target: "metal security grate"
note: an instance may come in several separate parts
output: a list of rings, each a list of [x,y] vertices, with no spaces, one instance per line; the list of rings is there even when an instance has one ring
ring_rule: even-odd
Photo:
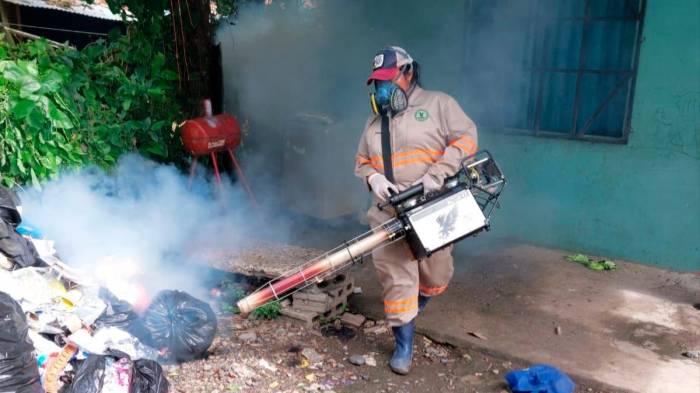
[[[626,142],[630,127],[630,119],[645,4],[645,0],[468,0],[465,36],[465,80],[470,102],[468,108],[474,108],[477,122],[510,131],[537,135],[619,143]]]

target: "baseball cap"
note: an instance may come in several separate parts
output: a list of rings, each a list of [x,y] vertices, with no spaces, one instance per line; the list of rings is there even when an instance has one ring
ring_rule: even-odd
[[[374,80],[393,80],[399,72],[400,68],[407,64],[413,63],[413,59],[403,48],[396,46],[387,46],[382,51],[375,55],[373,62],[373,71],[365,83],[369,84]]]

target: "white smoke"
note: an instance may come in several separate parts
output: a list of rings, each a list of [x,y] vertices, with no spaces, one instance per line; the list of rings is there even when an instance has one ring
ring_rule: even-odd
[[[203,270],[192,264],[191,251],[206,240],[209,247],[219,244],[231,247],[237,236],[251,229],[253,222],[246,212],[250,212],[248,197],[226,180],[219,190],[201,177],[188,184],[188,179],[172,166],[157,164],[136,155],[126,155],[109,174],[94,167],[74,173],[67,173],[55,180],[43,184],[40,191],[27,191],[22,196],[25,214],[24,220],[42,231],[45,238],[53,240],[61,259],[72,266],[89,272],[116,294],[128,300],[136,295],[135,281],[143,285],[149,294],[168,288],[185,290],[199,296],[204,294],[197,272]]]

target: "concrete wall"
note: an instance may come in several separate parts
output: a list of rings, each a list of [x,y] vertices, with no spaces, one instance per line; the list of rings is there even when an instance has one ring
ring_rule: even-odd
[[[700,270],[700,31],[700,3],[696,0],[648,0],[632,119],[632,130],[627,144],[621,145],[511,135],[481,127],[479,145],[492,151],[511,182],[503,197],[503,208],[494,215],[492,238],[507,238],[570,250],[638,261],[681,270]],[[423,66],[425,87],[445,91],[459,99],[468,114],[473,105],[499,105],[479,102],[480,92],[469,91],[463,80],[467,40],[464,36],[465,1],[323,1],[297,40],[267,47],[283,38],[275,29],[250,37],[240,37],[245,34],[227,28],[221,35],[224,49],[236,55],[224,58],[226,109],[249,118],[253,126],[260,125],[247,144],[263,153],[275,128],[285,128],[284,121],[272,122],[269,110],[257,115],[255,109],[264,103],[267,108],[280,108],[273,113],[292,113],[313,108],[336,119],[336,127],[322,140],[309,141],[309,151],[331,149],[335,153],[317,166],[319,173],[294,173],[295,177],[343,175],[344,187],[336,182],[325,190],[331,200],[337,195],[346,212],[365,208],[367,196],[351,175],[356,143],[369,110],[364,83],[372,56],[383,44],[396,43],[406,47]],[[267,72],[260,78],[254,71],[277,58],[292,59],[291,85]],[[290,93],[304,98],[303,109],[285,96]],[[236,52],[235,41],[249,41],[255,45],[237,45],[246,51]],[[242,79],[254,79],[255,85],[247,91]],[[269,155],[267,163],[279,162],[278,151]],[[284,175],[286,165],[268,165]],[[285,24],[284,37],[293,35]],[[294,58],[294,53],[304,53],[304,58]],[[281,105],[280,86],[285,86]]]

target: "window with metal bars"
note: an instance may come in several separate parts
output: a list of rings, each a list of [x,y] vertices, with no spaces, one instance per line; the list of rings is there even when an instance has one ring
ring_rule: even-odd
[[[466,9],[465,36],[465,76],[469,111],[479,124],[520,133],[618,143],[626,143],[630,128],[630,119],[644,11],[645,0],[468,0]]]

